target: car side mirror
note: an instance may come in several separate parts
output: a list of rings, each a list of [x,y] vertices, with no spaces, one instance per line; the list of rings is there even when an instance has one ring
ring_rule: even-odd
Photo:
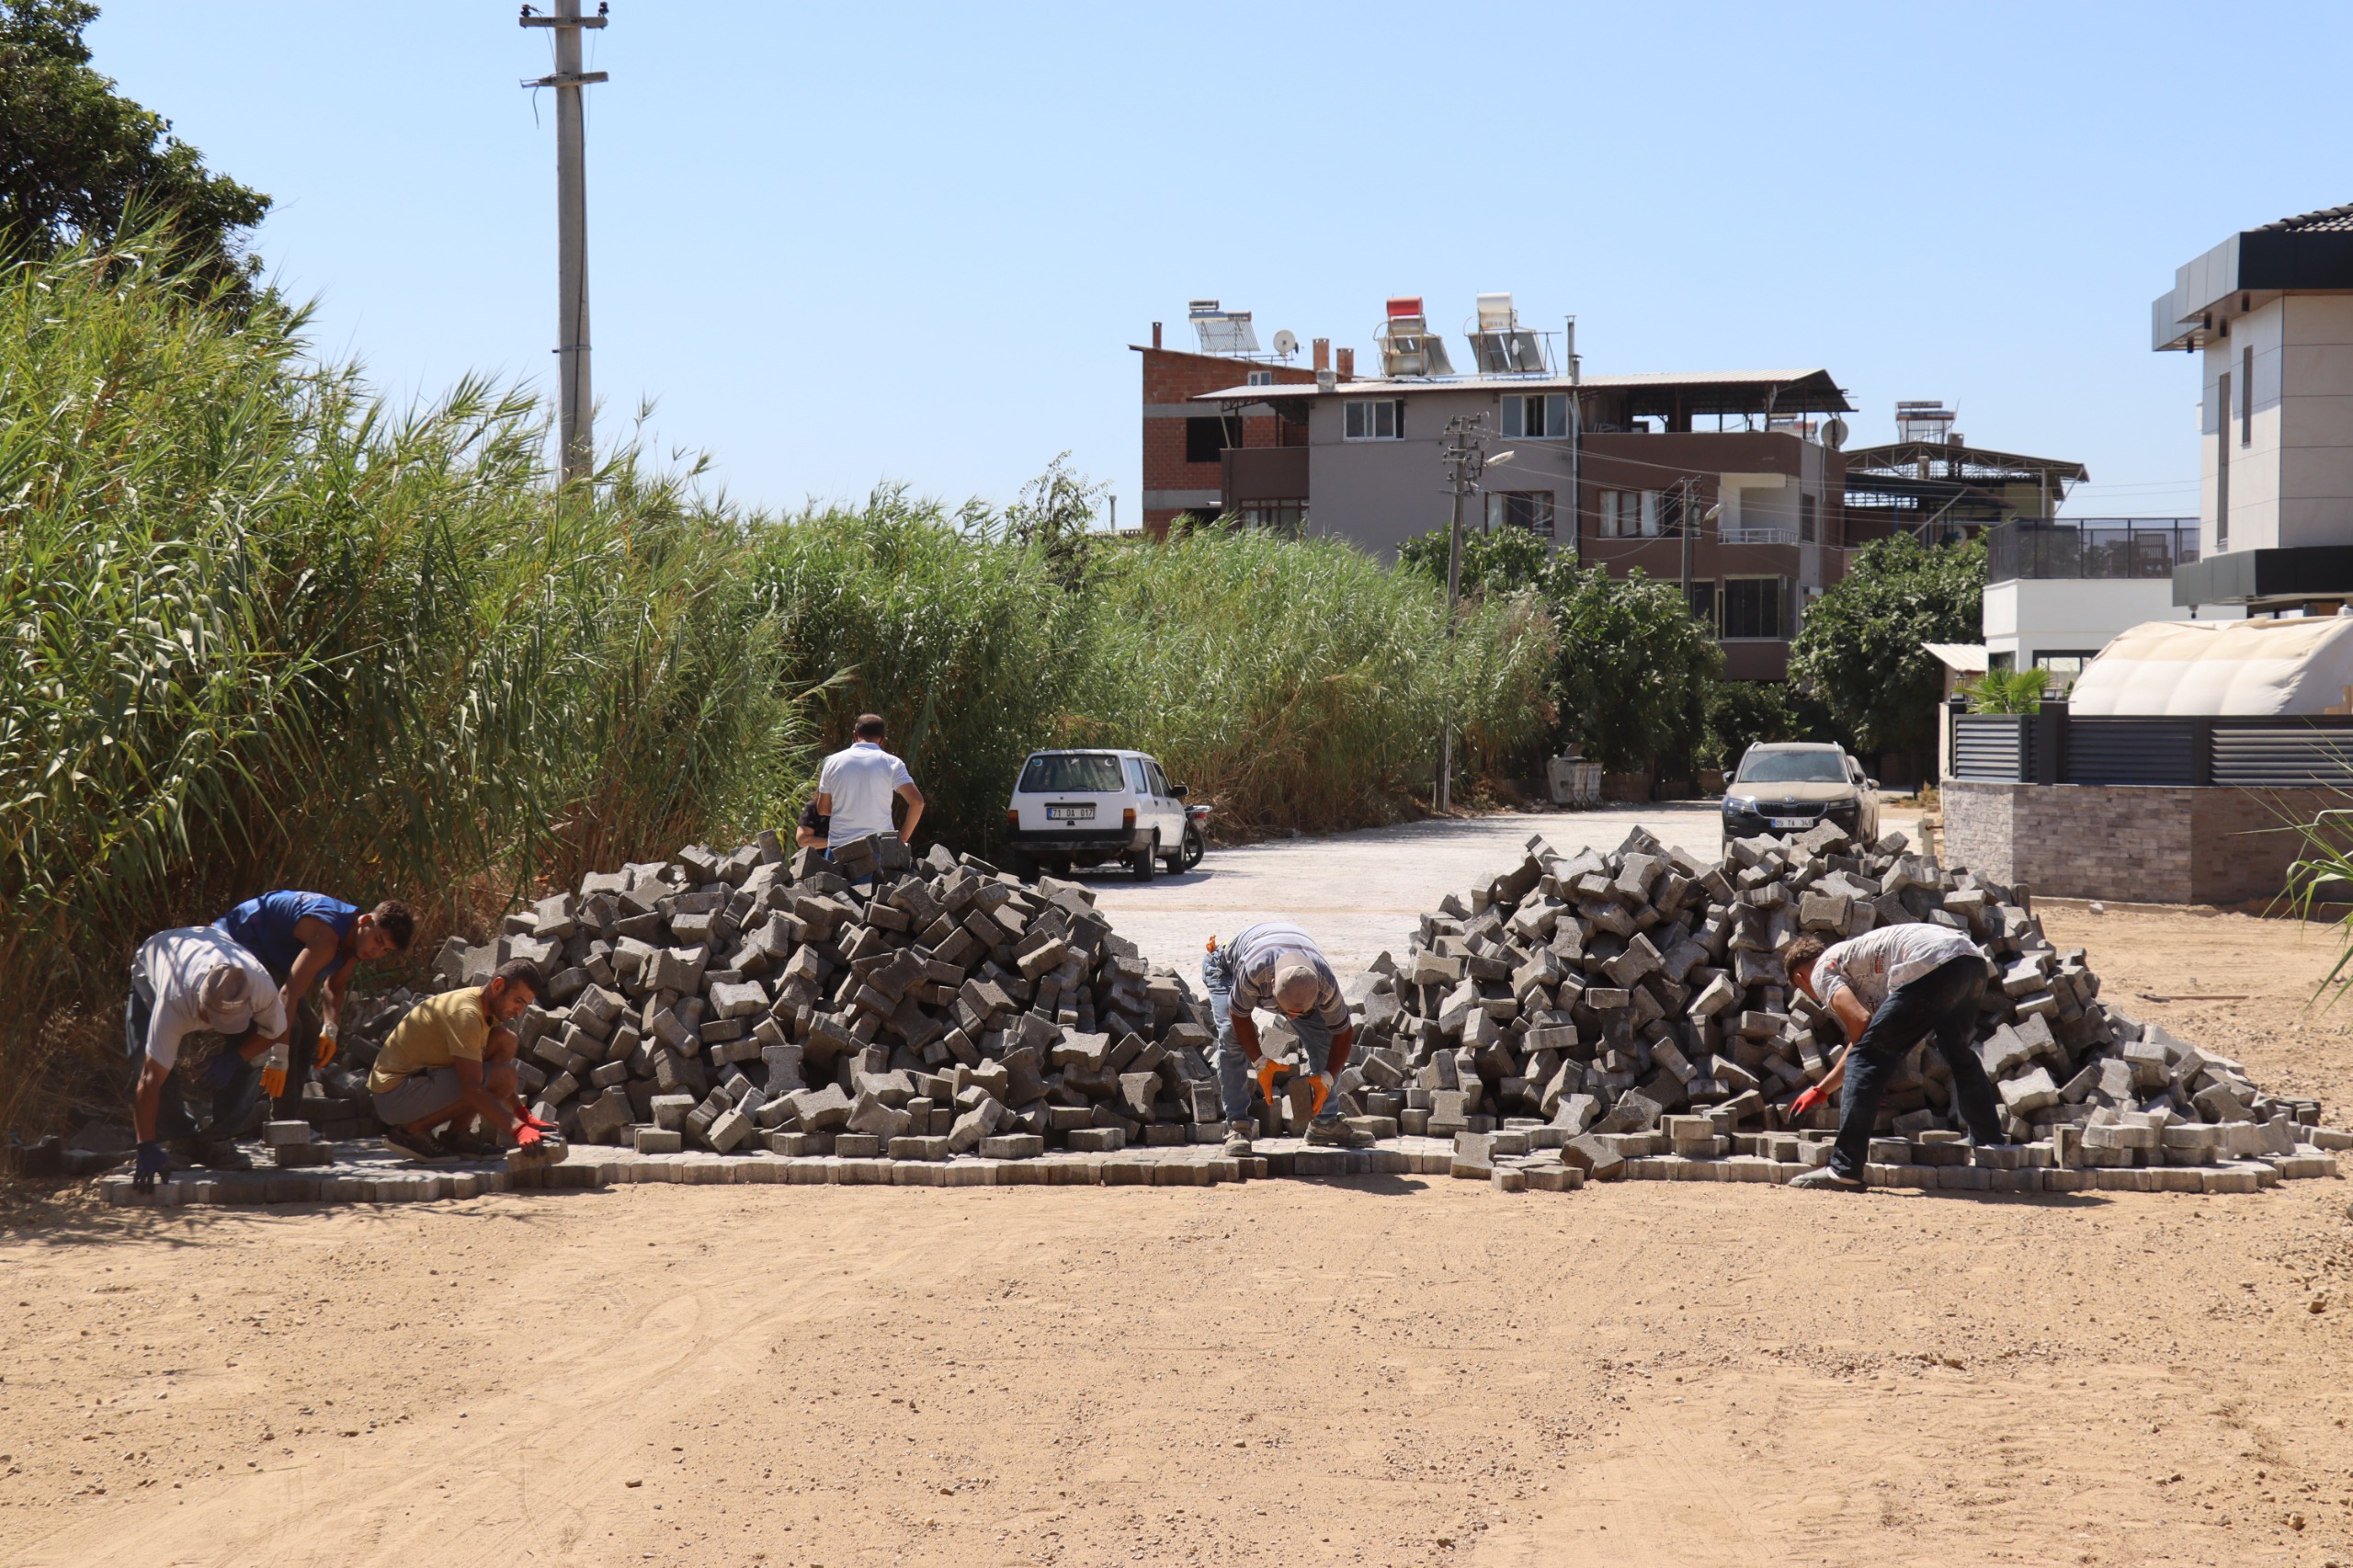
[[[1188,794],[1188,787],[1182,784],[1170,785],[1169,792],[1172,798],[1183,799]]]
[[[1863,782],[1866,789],[1875,792],[1880,790],[1880,782],[1875,778],[1866,778]]]

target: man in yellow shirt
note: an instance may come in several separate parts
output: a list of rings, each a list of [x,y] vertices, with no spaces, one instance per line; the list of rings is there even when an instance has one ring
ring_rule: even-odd
[[[369,1083],[378,1117],[388,1125],[387,1142],[417,1157],[430,1159],[449,1153],[434,1136],[435,1130],[455,1119],[480,1116],[490,1127],[513,1137],[518,1148],[535,1151],[552,1128],[521,1109],[516,1065],[517,1037],[506,1026],[536,1001],[542,984],[537,968],[527,960],[501,964],[485,985],[440,994],[415,1006],[394,1028],[376,1060]]]

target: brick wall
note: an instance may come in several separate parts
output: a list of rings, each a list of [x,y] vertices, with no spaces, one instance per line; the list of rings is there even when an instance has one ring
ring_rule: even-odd
[[[1188,403],[1192,397],[1242,384],[1252,370],[1270,370],[1277,384],[1313,384],[1313,369],[1256,364],[1222,357],[1142,347],[1142,406],[1172,411]],[[1219,491],[1222,466],[1216,460],[1193,464],[1186,460],[1186,416],[1216,417],[1222,412],[1215,403],[1185,407],[1182,415],[1148,415],[1142,419],[1142,479],[1144,491]],[[1278,419],[1270,414],[1245,418],[1242,444],[1248,448],[1278,445]],[[1176,510],[1145,507],[1142,525],[1155,534],[1163,534],[1176,514]]]
[[[2001,882],[2027,881],[2035,892],[2054,896],[2171,903],[2234,903],[2271,899],[2280,892],[2302,842],[2294,834],[2268,832],[2288,816],[2301,821],[2344,801],[2334,790],[2297,790],[2255,792],[2227,789],[2003,784],[1949,779],[1943,788],[1944,862],[1974,869]]]

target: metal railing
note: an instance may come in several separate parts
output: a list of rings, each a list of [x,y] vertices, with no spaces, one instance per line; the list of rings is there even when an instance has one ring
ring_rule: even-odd
[[[2197,562],[2200,547],[2197,518],[2133,518],[2021,519],[2001,523],[1987,530],[1989,583],[2023,579],[2169,579],[2176,566]]]
[[[2046,701],[2036,714],[1971,714],[1957,705],[1949,710],[1952,778],[1989,782],[2180,787],[2353,789],[2353,715],[2170,717],[2075,717],[2063,703]]]

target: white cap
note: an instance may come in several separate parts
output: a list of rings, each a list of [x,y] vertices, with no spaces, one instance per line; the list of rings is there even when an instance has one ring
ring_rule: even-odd
[[[251,980],[243,967],[232,962],[215,966],[199,988],[199,1007],[208,1028],[225,1035],[242,1034],[252,1025]]]

